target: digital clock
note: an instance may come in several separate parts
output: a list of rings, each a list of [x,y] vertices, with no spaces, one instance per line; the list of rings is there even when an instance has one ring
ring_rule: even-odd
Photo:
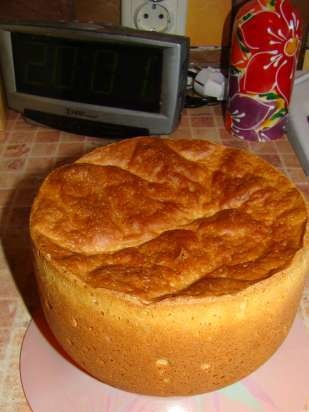
[[[186,37],[147,32],[109,26],[58,23],[54,24],[16,22],[0,24],[0,54],[5,87],[9,107],[21,112],[34,121],[71,132],[95,136],[124,137],[144,134],[167,134],[174,130],[179,121],[184,101],[188,56],[189,41]]]

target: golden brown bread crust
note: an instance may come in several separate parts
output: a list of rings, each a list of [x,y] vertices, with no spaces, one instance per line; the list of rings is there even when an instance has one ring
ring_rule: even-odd
[[[157,138],[136,138],[100,148],[84,156],[73,164],[56,169],[44,182],[33,205],[30,224],[37,267],[38,283],[47,320],[59,341],[72,357],[89,372],[105,382],[131,391],[164,395],[190,394],[212,390],[230,383],[251,372],[268,358],[284,339],[294,317],[301,293],[307,263],[306,206],[301,195],[288,179],[263,160],[246,152],[212,144],[206,141],[164,140]]]
[[[59,168],[49,175],[40,190],[33,207],[31,222],[32,235],[36,245],[45,256],[49,256],[59,270],[71,270],[84,281],[95,288],[101,287],[140,297],[143,301],[152,301],[178,295],[219,295],[239,290],[276,272],[288,264],[297,250],[301,248],[307,215],[303,199],[294,186],[271,166],[259,158],[241,151],[211,144],[205,141],[178,141],[143,138],[130,140],[98,149],[81,158],[77,163]]]

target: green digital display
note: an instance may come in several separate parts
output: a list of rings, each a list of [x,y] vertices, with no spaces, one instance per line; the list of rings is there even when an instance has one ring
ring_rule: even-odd
[[[85,41],[19,33],[12,33],[12,40],[16,87],[18,92],[64,100],[121,108],[159,113],[160,107],[163,55],[163,48],[119,43]]]

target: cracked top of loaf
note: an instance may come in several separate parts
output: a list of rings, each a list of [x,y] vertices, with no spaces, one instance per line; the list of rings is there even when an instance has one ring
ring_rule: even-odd
[[[96,149],[73,163],[54,170],[44,181],[33,204],[31,215],[31,235],[35,248],[60,272],[72,273],[94,288],[103,288],[150,302],[182,296],[217,296],[235,293],[286,268],[297,251],[302,248],[307,215],[305,202],[295,186],[283,175],[267,162],[247,152],[199,140],[175,140],[145,137],[126,140]]]

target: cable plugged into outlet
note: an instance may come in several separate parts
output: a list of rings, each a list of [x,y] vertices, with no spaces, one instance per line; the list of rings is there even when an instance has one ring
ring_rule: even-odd
[[[185,34],[187,7],[187,0],[122,0],[121,17],[122,25],[136,29],[154,31],[175,34]]]

